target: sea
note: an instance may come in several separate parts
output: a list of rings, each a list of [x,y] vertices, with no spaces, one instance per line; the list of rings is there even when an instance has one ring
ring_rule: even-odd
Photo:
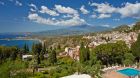
[[[20,39],[15,39],[18,37],[25,37],[25,35],[11,35],[7,34],[9,35],[6,34],[4,35],[0,35],[0,46],[16,46],[20,48],[24,48],[23,47],[25,44],[28,45],[30,50],[31,50],[33,43],[35,44],[40,42],[38,41],[40,40],[33,40],[35,39],[30,40],[22,39],[24,40]]]

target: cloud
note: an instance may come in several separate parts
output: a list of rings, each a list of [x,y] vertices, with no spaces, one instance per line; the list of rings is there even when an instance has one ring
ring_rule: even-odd
[[[118,18],[116,18],[112,20],[116,21],[120,21],[120,19]]]
[[[80,9],[80,11],[84,14],[88,14],[89,12],[90,11],[86,10],[84,5],[82,5]]]
[[[32,3],[28,5],[32,8],[29,9],[34,12],[37,10],[37,6],[34,4]]]
[[[72,26],[81,25],[86,23],[85,20],[80,18],[76,16],[72,18],[67,20],[61,19],[62,20],[57,20],[54,18],[50,19],[52,18],[47,18],[47,19],[42,17],[35,13],[31,14],[28,15],[29,20],[39,23],[49,25],[63,26]]]
[[[100,26],[104,27],[110,27],[110,25],[108,24],[105,24]]]
[[[63,15],[63,18],[72,18],[73,16],[74,15],[66,14],[68,15]]]
[[[109,14],[100,14],[98,17],[98,19],[108,18],[112,16]]]
[[[78,11],[70,7],[65,7],[61,5],[55,5],[55,10],[56,10],[60,13],[72,14],[76,16],[79,16]]]
[[[48,9],[49,8],[45,6],[41,6],[41,8],[40,13],[44,13],[48,14],[52,16],[59,16],[59,15],[56,11]]]
[[[129,17],[140,18],[140,3],[136,3],[134,4],[130,3],[126,3],[124,7],[118,9],[118,13],[120,13],[122,17]]]
[[[22,3],[17,0],[16,0],[15,5],[20,6],[22,6]]]
[[[94,6],[98,7],[97,8],[95,11],[97,11],[99,13],[112,13],[116,11],[116,8],[115,8],[107,3],[103,3],[99,4],[97,3],[93,3],[89,5]]]
[[[5,5],[5,3],[1,1],[0,0],[0,5]]]
[[[140,3],[136,3],[132,4],[134,3],[128,3],[128,2],[122,5],[125,5],[122,7],[115,7],[108,4],[110,3],[102,3],[100,4],[96,3],[92,3],[89,5],[97,7],[95,10],[97,12],[101,14],[109,14],[116,13],[120,14],[122,18],[126,17],[130,17],[139,19],[140,17]]]
[[[97,18],[97,15],[93,14],[92,16],[91,14],[91,18]]]
[[[36,10],[32,8],[30,8],[30,11],[35,12]]]
[[[32,3],[30,4],[29,5],[29,6],[35,8],[33,9],[37,9],[36,5]]]

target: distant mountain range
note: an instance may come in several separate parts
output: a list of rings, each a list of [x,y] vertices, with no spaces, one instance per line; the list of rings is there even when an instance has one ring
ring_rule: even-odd
[[[74,35],[80,35],[93,32],[98,32],[105,31],[113,29],[112,28],[100,26],[95,26],[85,25],[81,25],[79,26],[73,26],[65,28],[53,30],[44,31],[33,33],[31,34],[33,35],[37,35],[41,36],[39,35],[44,36],[61,36]]]
[[[124,25],[118,26],[115,28],[108,27],[98,26],[83,25],[77,26],[72,26],[59,29],[52,30],[48,30],[39,32],[23,32],[9,33],[0,33],[0,35],[2,38],[6,36],[7,38],[7,35],[16,36],[14,37],[21,36],[19,37],[24,36],[66,36],[71,35],[69,36],[76,35],[81,35],[85,34],[99,32],[108,31],[110,31],[108,32],[113,31],[128,32],[138,30],[140,29],[140,22],[136,22],[136,24],[131,27],[127,25]]]

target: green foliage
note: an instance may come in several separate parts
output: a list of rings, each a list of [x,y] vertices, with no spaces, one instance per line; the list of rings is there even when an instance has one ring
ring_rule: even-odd
[[[129,49],[125,43],[126,42],[120,41],[119,41],[115,43],[102,44],[96,47],[93,51],[94,52],[97,54],[97,58],[101,61],[103,65],[114,64],[119,63],[117,64],[122,64],[122,61],[125,53],[129,52]]]
[[[90,56],[90,52],[88,47],[87,45],[85,49],[85,47],[83,42],[82,41],[80,48],[80,62],[83,63],[88,61],[90,57],[89,54]]]
[[[29,48],[27,44],[25,43],[24,47],[23,48],[24,54],[27,54],[29,52]]]
[[[89,62],[90,66],[97,64],[100,64],[100,62],[97,58],[97,56],[95,52],[91,52],[90,55],[90,61]]]
[[[41,62],[40,56],[43,56],[41,54],[42,48],[42,44],[40,43],[36,44],[33,44],[32,49],[33,55],[34,53],[34,58],[36,59],[37,63],[38,64],[42,63]]]
[[[122,25],[120,26],[119,26],[113,29],[113,31],[125,32],[129,32],[130,31],[130,27],[127,25]]]
[[[46,78],[48,77],[43,74],[44,73],[39,72],[38,73],[37,72],[33,78]]]
[[[137,22],[133,27],[134,32],[135,31],[140,30],[140,22]]]
[[[50,51],[51,51],[49,55],[49,62],[54,65],[57,61],[56,52],[56,51],[51,49]]]
[[[12,61],[8,60],[6,61],[4,61],[6,62],[0,65],[0,71],[1,69],[0,74],[1,77],[0,78],[27,78],[30,76],[28,75],[30,74],[25,72],[27,71],[22,71],[26,69],[26,63],[21,61],[21,60]],[[22,73],[21,74],[21,72],[22,72]],[[28,77],[27,77],[27,76],[28,76]]]
[[[58,61],[59,64],[71,65],[75,62],[72,58],[68,57],[62,57],[64,58],[59,58]]]
[[[131,49],[134,56],[136,57],[137,61],[139,61],[140,59],[140,34],[139,34],[136,42],[131,45]]]
[[[15,60],[17,57],[19,53],[19,49],[16,47],[10,47],[0,46],[0,64],[4,62],[7,58],[13,60]]]
[[[134,62],[135,57],[134,57],[132,53],[125,53],[124,57],[125,59],[123,62],[124,64],[128,66],[128,65],[132,65]]]

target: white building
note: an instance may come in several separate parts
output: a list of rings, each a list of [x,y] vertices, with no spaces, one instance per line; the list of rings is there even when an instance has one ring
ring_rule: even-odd
[[[77,75],[78,74],[73,74],[73,75],[62,77],[60,78],[93,78],[91,76],[87,74],[83,74]]]
[[[22,55],[22,60],[32,59],[33,55]]]

